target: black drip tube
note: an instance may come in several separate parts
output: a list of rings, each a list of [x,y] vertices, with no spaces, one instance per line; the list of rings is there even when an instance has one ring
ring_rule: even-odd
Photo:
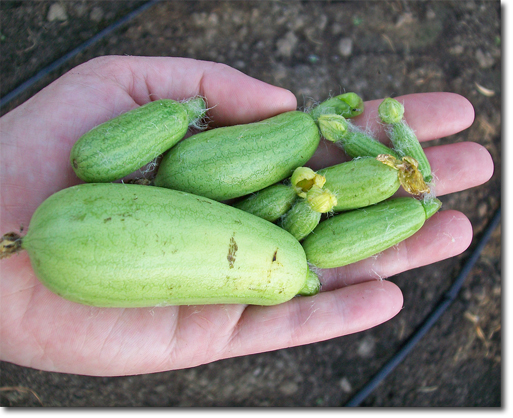
[[[16,98],[43,78],[69,61],[90,46],[105,38],[111,33],[160,1],[161,0],[150,0],[141,6],[121,18],[98,33],[72,50],[44,68],[0,99],[0,109]]]
[[[358,391],[344,406],[349,407],[359,406],[366,398],[404,359],[420,340],[430,329],[456,298],[464,282],[480,255],[495,229],[499,223],[501,218],[501,208],[499,207],[476,247],[458,275],[456,279],[441,301],[427,317],[423,323],[404,345],[363,388]]]

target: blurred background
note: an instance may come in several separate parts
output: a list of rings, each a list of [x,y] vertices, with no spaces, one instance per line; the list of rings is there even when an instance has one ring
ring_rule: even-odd
[[[418,92],[451,91],[469,98],[477,114],[473,125],[463,133],[428,144],[432,145],[469,140],[485,145],[495,161],[495,174],[488,183],[467,191],[441,197],[444,209],[462,210],[470,219],[474,229],[474,242],[463,255],[389,278],[404,292],[404,308],[395,318],[368,331],[314,344],[221,361],[188,369],[146,375],[104,378],[44,372],[1,362],[0,403],[4,406],[344,406],[405,344],[441,300],[476,247],[501,203],[501,6],[500,1],[160,1],[17,1],[0,1],[0,33],[1,97],[6,99],[0,112],[8,112],[74,66],[100,55],[180,56],[225,63],[253,77],[295,92],[300,109],[345,91],[354,91],[367,100]],[[501,407],[501,229],[498,225],[453,303],[408,355],[379,385],[360,402],[362,406],[462,406]],[[94,43],[82,44],[135,10],[139,12]],[[48,72],[45,68],[80,46],[84,45]],[[23,84],[36,75],[36,81]]]

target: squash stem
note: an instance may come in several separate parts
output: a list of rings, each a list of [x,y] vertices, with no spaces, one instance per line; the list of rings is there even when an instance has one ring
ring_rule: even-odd
[[[310,269],[308,269],[307,278],[305,283],[303,287],[298,293],[298,295],[305,296],[312,296],[318,293],[320,293],[319,292],[321,288],[321,284],[318,278],[317,274],[316,274]]]
[[[3,235],[0,239],[0,259],[6,258],[22,250],[22,237],[16,233],[12,232]]]
[[[194,97],[188,100],[181,102],[185,109],[188,115],[189,119],[189,126],[200,127],[200,121],[205,117],[207,109],[205,100],[199,96],[198,97]]]
[[[442,202],[438,199],[434,197],[428,197],[420,201],[422,205],[423,206],[426,213],[426,219],[428,219],[437,212],[441,208],[442,204]]]
[[[312,109],[309,113],[316,123],[320,115],[327,114],[336,114],[348,118],[354,117],[364,112],[364,102],[356,93],[350,92],[329,99],[321,103]]]

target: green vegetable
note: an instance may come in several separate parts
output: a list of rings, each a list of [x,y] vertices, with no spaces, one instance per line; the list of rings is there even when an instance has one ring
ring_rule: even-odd
[[[182,103],[165,99],[151,102],[120,115],[94,128],[82,136],[73,146],[70,156],[70,162],[77,176],[87,182],[110,182],[121,178],[144,166],[181,140],[191,124],[195,124],[205,114],[205,101],[201,98],[196,98]]]
[[[398,171],[372,157],[363,157],[319,170],[318,173],[326,178],[326,182],[324,187],[334,193],[337,198],[337,204],[332,208],[336,212],[345,211],[371,205],[384,200],[392,196],[399,188],[401,184],[398,175]]]
[[[398,123],[403,119],[404,111],[404,107],[401,103],[394,99],[390,98],[385,98],[381,103],[378,109],[379,116],[383,123],[387,124],[391,124]]]
[[[309,271],[304,251],[296,239],[279,227],[257,217],[234,208],[208,199],[183,192],[148,186],[97,183],[80,185],[59,191],[41,204],[32,217],[27,235],[20,239],[5,234],[1,252],[27,251],[36,275],[49,289],[67,299],[84,304],[106,307],[147,307],[151,306],[232,303],[270,305],[282,303],[300,293],[312,294],[312,275]]]
[[[302,240],[312,232],[319,223],[321,218],[321,214],[332,211],[337,202],[335,195],[328,190],[314,185],[306,194],[306,198],[297,200],[294,205],[284,216],[281,220],[280,226],[294,236],[298,241]]]
[[[297,111],[287,112],[260,122],[215,129],[191,136],[167,152],[159,168],[155,181],[156,186],[170,188],[189,192],[216,200],[226,200],[246,195],[267,187],[289,177],[296,168],[305,164],[313,155],[320,141],[319,129],[316,123],[317,118],[325,112],[345,114],[348,118],[363,112],[363,101],[354,93],[346,93],[321,103],[308,114]]]
[[[440,207],[441,203],[438,199],[420,200],[410,197],[406,197],[388,200],[366,208],[358,209],[340,214],[320,223],[317,227],[302,243],[306,253],[308,262],[319,268],[335,268],[350,264],[377,254],[384,250],[393,246],[411,236],[421,228],[427,219],[435,213]]]
[[[307,167],[298,167],[293,173],[291,177],[285,184],[281,183],[274,184],[247,197],[233,205],[235,207],[272,222],[276,221],[289,211],[298,197],[306,197],[308,191],[314,186],[322,187],[326,180],[323,176],[318,175],[315,171]]]
[[[239,197],[255,192],[289,177],[296,168],[303,165],[312,157],[319,143],[320,137],[318,127],[308,114],[298,111],[291,111],[260,122],[214,129],[194,135],[182,141],[166,153],[160,165],[155,181],[156,186],[185,191],[217,200],[224,200]]]
[[[319,223],[321,218],[321,213],[311,209],[309,202],[304,199],[299,199],[295,204],[285,215],[279,224],[282,228],[294,236],[298,241],[302,240],[312,232]]]
[[[347,155],[353,158],[370,156],[373,157],[383,154],[391,155],[399,159],[398,154],[394,151],[374,138],[363,130],[341,116],[337,115],[324,115],[319,117],[318,123],[322,134],[324,138],[339,145]]]
[[[292,206],[297,198],[297,195],[293,188],[289,185],[278,183],[253,194],[234,204],[233,206],[239,209],[247,212],[271,222],[275,221],[285,214]]]
[[[383,122],[389,124],[388,135],[393,144],[394,148],[400,157],[408,156],[414,158],[418,163],[418,167],[423,176],[425,181],[429,183],[432,179],[431,169],[430,164],[419,141],[412,128],[406,122],[403,118],[404,110],[404,106],[396,100],[391,98],[387,98],[382,102],[378,108],[379,115]]]
[[[321,287],[321,283],[320,282],[317,275],[311,270],[309,270],[308,273],[308,277],[306,283],[303,288],[302,288],[298,294],[302,296],[312,296],[320,292]]]
[[[351,118],[360,115],[364,110],[364,102],[356,93],[350,92],[332,98],[325,101],[313,108],[309,113],[316,122],[321,115],[332,114],[342,115],[345,118]]]

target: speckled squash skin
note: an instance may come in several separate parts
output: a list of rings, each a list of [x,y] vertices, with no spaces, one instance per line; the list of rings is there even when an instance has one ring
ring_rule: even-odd
[[[28,253],[36,275],[49,289],[67,299],[84,304],[105,307],[139,307],[222,303],[273,305],[287,301],[296,295],[306,282],[308,271],[305,253],[298,241],[281,228],[251,214],[206,198],[182,192],[149,186],[111,184],[84,184],[59,191],[41,204],[32,217],[27,235],[23,237],[22,246]]]
[[[315,229],[303,242],[308,261],[318,268],[335,268],[353,263],[374,255],[401,242],[415,233],[424,225],[425,221],[439,209],[441,204],[439,200],[435,198],[427,201],[418,200],[411,197],[402,197],[384,201],[372,206],[339,214],[320,223]]]
[[[367,206],[380,202],[390,197],[399,189],[400,185],[397,171],[372,157],[362,157],[326,168],[319,170],[318,174],[322,175],[327,179],[324,187],[334,193],[337,198],[337,205],[332,209],[337,212],[350,210]]]
[[[157,157],[177,143],[186,134],[189,124],[189,116],[183,104],[172,100],[164,99],[146,104],[116,117],[97,126],[82,136],[74,145],[70,154],[70,163],[78,177],[87,182],[109,182],[117,180],[139,169]]]
[[[293,111],[284,113],[260,122],[214,129],[194,135],[182,141],[166,153],[160,165],[155,181],[156,186],[185,191],[220,201],[243,196],[255,192],[289,177],[295,169],[308,161],[313,155],[320,141],[319,129],[310,115],[299,111]]]
[[[290,184],[283,184],[279,183],[268,187],[251,195],[236,203],[233,206],[240,209],[271,222],[275,222],[289,210],[297,199],[296,191],[292,188]]]

